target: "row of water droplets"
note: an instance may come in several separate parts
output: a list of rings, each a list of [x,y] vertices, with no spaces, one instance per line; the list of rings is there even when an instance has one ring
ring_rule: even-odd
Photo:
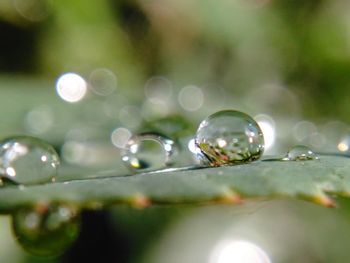
[[[194,139],[195,152],[199,163],[203,166],[219,166],[232,165],[250,162],[260,159],[264,150],[264,136],[259,126],[251,117],[244,113],[232,110],[225,110],[213,114],[201,122]],[[79,230],[78,215],[77,209],[65,204],[42,204],[13,212],[13,229],[20,244],[28,251],[34,254],[43,256],[59,254],[73,242]],[[31,185],[55,182],[60,161],[55,149],[49,144],[37,138],[26,136],[18,136],[6,139],[0,144],[0,178],[3,186],[16,184],[21,185]],[[158,133],[150,132],[131,136],[122,151],[122,160],[131,170],[139,172],[158,170],[176,164],[176,158],[181,150],[178,143],[170,138]],[[278,159],[282,161],[286,160],[301,161],[318,159],[316,155],[308,148],[304,146],[298,146],[291,149],[285,157]]]
[[[239,164],[251,162],[260,159],[264,151],[264,137],[262,131],[257,123],[253,118],[246,114],[238,111],[230,110],[224,110],[211,115],[201,122],[190,147],[192,152],[196,155],[199,164],[206,166],[221,166]],[[126,144],[122,152],[122,159],[127,166],[135,171],[142,172],[164,168],[173,164],[172,158],[176,159],[176,154],[179,150],[175,141],[161,134],[152,132],[132,136]],[[301,161],[314,160],[318,159],[317,155],[310,149],[306,146],[298,145],[291,148],[285,156],[274,160],[287,161]],[[153,155],[149,150],[153,149]],[[153,144],[151,147],[147,144]]]

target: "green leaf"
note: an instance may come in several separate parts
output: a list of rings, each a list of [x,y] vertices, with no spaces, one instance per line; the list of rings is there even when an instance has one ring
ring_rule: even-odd
[[[142,207],[151,204],[203,203],[224,202],[238,203],[247,198],[261,198],[265,199],[281,197],[306,199],[327,206],[333,206],[334,202],[328,195],[350,196],[350,159],[343,156],[330,156],[322,155],[319,160],[307,161],[259,161],[247,164],[223,167],[190,169],[185,168],[173,169],[130,176],[109,176],[94,178],[88,176],[84,179],[42,185],[5,187],[0,190],[0,212],[5,213],[22,206],[50,202],[69,202],[85,208],[100,208],[114,204],[129,204]]]

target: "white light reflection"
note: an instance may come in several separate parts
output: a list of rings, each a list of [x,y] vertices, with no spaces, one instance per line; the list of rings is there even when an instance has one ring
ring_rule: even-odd
[[[61,76],[58,79],[56,83],[56,91],[59,96],[64,100],[68,102],[73,103],[77,102],[83,99],[86,94],[87,88],[87,84],[85,80],[80,76],[74,73],[66,73]]]
[[[194,154],[198,153],[198,150],[195,143],[195,139],[190,139],[192,140],[189,140],[188,144],[188,148],[190,151],[191,152]]]
[[[85,148],[83,143],[79,142],[72,141],[68,141],[63,144],[61,151],[63,159],[68,163],[77,164],[83,163],[87,154],[87,152]]]
[[[7,167],[6,170],[6,174],[12,177],[15,177],[16,176],[16,172],[14,168],[12,167]]]
[[[344,142],[340,142],[337,147],[339,151],[344,152],[348,151],[349,150],[349,146]]]
[[[119,148],[125,148],[126,145],[130,138],[131,138],[132,134],[128,129],[121,127],[114,130],[111,135],[111,140],[113,144],[114,145]]]
[[[349,146],[350,142],[349,137],[345,137],[338,143],[337,148],[338,150],[342,152],[346,152],[349,151]]]
[[[216,141],[217,141],[217,145],[221,148],[223,148],[227,146],[227,141],[221,138],[217,138]]]
[[[261,129],[263,133],[265,145],[265,149],[267,150],[271,148],[274,145],[276,137],[275,123],[273,119],[268,115],[262,114],[260,114],[254,117],[254,118],[258,124]]]
[[[255,244],[251,242],[242,240],[224,240],[217,245],[214,250],[210,258],[209,263],[271,263],[270,259],[266,252]]]
[[[190,85],[183,88],[182,88],[179,94],[178,99],[179,103],[183,109],[187,110],[188,111],[195,111],[201,108],[204,102],[204,95],[202,89],[196,86]]]

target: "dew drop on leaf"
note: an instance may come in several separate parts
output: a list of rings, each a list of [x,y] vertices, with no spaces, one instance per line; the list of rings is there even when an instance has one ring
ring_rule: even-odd
[[[260,128],[253,118],[242,112],[231,110],[224,110],[211,115],[201,122],[196,134],[195,143],[212,167],[213,166],[230,165],[240,163],[248,162],[256,160],[261,157],[264,150],[264,138]]]
[[[158,133],[152,132],[142,133],[137,135],[133,135],[128,141],[125,147],[122,151],[122,159],[125,164],[131,169],[135,171],[145,172],[164,168],[172,164],[172,158],[177,152],[177,147],[175,142],[171,139],[165,136]]]
[[[79,217],[76,209],[70,206],[61,204],[48,205],[50,206],[38,205],[36,207],[20,209],[15,212],[12,216],[12,228],[17,240],[24,250],[36,256],[51,257],[61,254],[74,242],[78,235],[80,227]]]
[[[55,181],[59,164],[59,159],[58,155],[52,146],[41,140],[33,137],[25,136],[19,136],[15,137],[9,138],[1,142],[0,147],[0,173],[3,179],[11,181],[15,183],[24,185],[46,183]]]
[[[297,161],[301,161],[314,160],[318,159],[318,157],[311,149],[306,146],[302,145],[297,145],[293,147],[287,152],[286,158],[285,156],[284,160]]]

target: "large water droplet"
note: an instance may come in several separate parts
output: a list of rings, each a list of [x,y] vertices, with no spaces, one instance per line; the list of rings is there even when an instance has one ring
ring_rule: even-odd
[[[147,133],[143,133],[136,135],[132,136],[128,141],[125,148],[122,152],[122,159],[127,166],[133,170],[140,171],[144,172],[164,168],[172,164],[172,158],[177,152],[177,146],[173,140],[165,136],[158,133],[151,132]]]
[[[261,157],[264,149],[264,140],[262,132],[260,128],[253,118],[242,112],[231,110],[226,110],[224,111],[220,111],[211,115],[201,122],[196,135],[195,142],[211,166],[229,165],[257,160]]]
[[[59,158],[53,147],[47,143],[39,139],[27,136],[20,136],[9,138],[1,142],[0,147],[0,172],[1,176],[18,184],[37,184],[51,182],[55,180],[59,163]]]
[[[297,161],[301,161],[314,160],[318,159],[318,157],[311,149],[306,146],[302,145],[297,145],[293,147],[287,152],[286,158],[285,156],[284,160]]]
[[[22,247],[29,253],[39,256],[49,257],[56,256],[62,253],[71,245],[78,235],[79,231],[79,217],[75,208],[67,205],[56,204],[48,206],[44,205],[39,205],[33,208],[27,208],[16,211],[12,216],[12,226],[15,236]]]

